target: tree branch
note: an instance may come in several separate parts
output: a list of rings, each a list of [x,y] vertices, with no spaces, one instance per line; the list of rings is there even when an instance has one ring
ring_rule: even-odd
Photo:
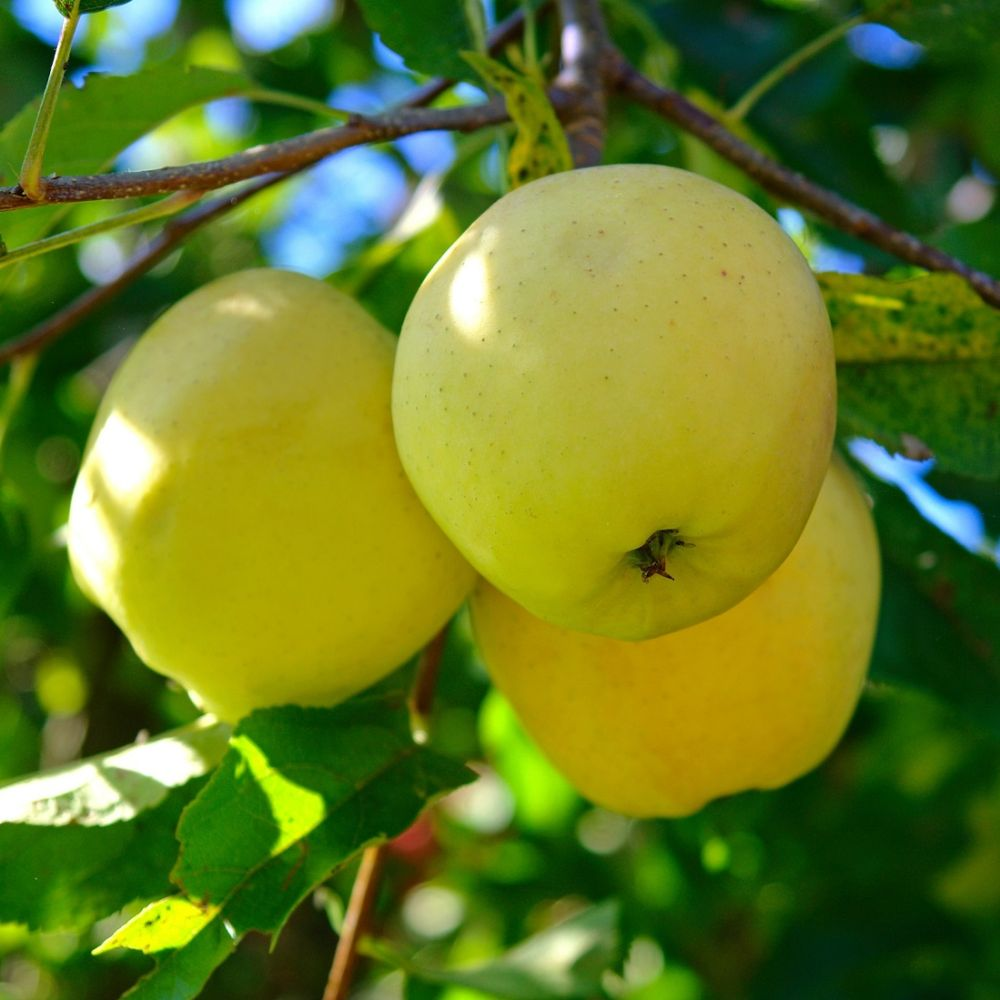
[[[469,131],[508,120],[500,101],[430,112],[424,107],[454,85],[455,81],[441,78],[431,81],[414,91],[406,101],[384,114],[368,117],[353,115],[345,126],[327,128],[259,147],[219,160],[147,171],[72,177],[53,177],[45,180],[44,196],[33,201],[19,186],[0,188],[0,212],[46,204],[110,199],[183,190],[208,191],[264,174],[298,170],[345,148],[399,137],[417,132],[437,130]],[[487,40],[488,51],[495,53],[519,34],[524,25],[524,14],[520,9],[496,27]]]
[[[389,140],[418,132],[441,130],[466,132],[509,120],[502,100],[494,100],[482,104],[441,109],[407,108],[369,117],[355,116],[346,125],[326,128],[244,151],[222,159],[179,166],[132,172],[49,178],[45,181],[43,199],[34,202],[18,187],[0,188],[0,211],[24,208],[47,204],[115,199],[160,194],[184,190],[209,191],[240,181],[271,173],[286,173],[306,167],[331,154],[353,146]]]
[[[874,214],[786,168],[732,134],[725,126],[675,91],[659,87],[641,74],[617,52],[609,57],[611,74],[623,91],[637,101],[701,140],[754,179],[765,189],[809,211],[840,229],[910,263],[932,271],[949,271],[963,276],[986,303],[1000,309],[1000,281],[948,254],[889,224]]]
[[[166,257],[193,232],[231,210],[266,188],[283,179],[288,175],[273,175],[259,180],[236,193],[212,199],[171,220],[151,242],[134,255],[119,275],[109,283],[92,287],[66,306],[23,334],[0,345],[0,365],[18,356],[38,351],[68,332],[99,307],[112,300],[126,287]]]
[[[570,99],[567,117],[566,132],[575,166],[594,166],[601,162],[604,145],[606,112],[603,56],[609,43],[598,0],[559,0],[559,9],[562,23],[561,38],[562,67],[555,83]]]

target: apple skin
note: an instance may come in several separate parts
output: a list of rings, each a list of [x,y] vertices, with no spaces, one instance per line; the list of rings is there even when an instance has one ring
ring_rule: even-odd
[[[560,771],[588,798],[609,809],[637,817],[690,815],[714,798],[746,790],[776,788],[811,770],[827,756],[843,733],[859,698],[873,645],[880,591],[879,548],[869,509],[849,470],[839,461],[833,464],[802,537],[784,564],[744,601],[708,622],[637,644],[565,630],[538,619],[482,580],[470,599],[474,635],[493,682],[511,703],[526,730]]]
[[[643,639],[695,623],[730,607],[756,587],[790,552],[808,517],[829,463],[835,419],[835,367],[830,325],[817,283],[801,254],[773,219],[743,196],[695,174],[662,166],[620,165],[571,171],[533,182],[506,195],[475,222],[435,266],[417,293],[403,325],[393,385],[393,417],[400,457],[415,489],[438,524],[482,575],[534,613],[561,626],[627,639]],[[666,555],[667,578],[645,578],[633,553],[658,531],[687,542]]]
[[[73,494],[68,527],[69,560],[81,587],[119,624],[145,663],[188,688],[205,708],[226,719],[237,719],[255,707],[286,703],[333,704],[385,675],[416,652],[461,604],[476,577],[420,505],[398,461],[391,428],[390,391],[395,339],[352,300],[318,280],[289,272],[260,269],[231,274],[192,293],[163,314],[135,346],[112,381],[100,406]]]

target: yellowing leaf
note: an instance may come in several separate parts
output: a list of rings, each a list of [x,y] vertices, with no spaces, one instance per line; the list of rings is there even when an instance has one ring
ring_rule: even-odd
[[[841,363],[917,361],[936,362],[989,360],[1000,358],[1000,311],[986,305],[960,276],[943,273],[902,281],[852,274],[825,273],[818,276],[833,326],[837,359]]]
[[[573,165],[572,157],[565,134],[545,91],[543,84],[531,74],[518,72],[493,59],[477,53],[465,52],[463,56],[485,81],[501,93],[517,130],[508,158],[508,173],[512,189],[530,181],[555,173],[571,169]]]

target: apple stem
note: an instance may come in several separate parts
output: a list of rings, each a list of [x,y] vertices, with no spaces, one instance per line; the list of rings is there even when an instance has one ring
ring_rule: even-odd
[[[653,576],[659,576],[671,580],[676,579],[667,571],[666,564],[667,557],[675,548],[694,547],[694,543],[687,541],[681,537],[679,527],[678,528],[660,529],[652,533],[643,545],[631,551],[629,555],[632,561],[640,571],[644,583],[648,583]]]

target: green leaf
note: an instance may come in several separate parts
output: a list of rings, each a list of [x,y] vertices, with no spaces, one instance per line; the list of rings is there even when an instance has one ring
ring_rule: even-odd
[[[44,161],[44,173],[66,175],[89,174],[108,168],[118,154],[155,127],[186,108],[224,97],[238,95],[254,88],[253,82],[241,74],[199,67],[185,67],[178,58],[125,77],[90,73],[81,88],[65,85],[55,111]],[[0,179],[9,184],[16,179],[32,130],[39,103],[37,98],[9,120],[0,132]],[[3,234],[9,249],[40,237],[66,208],[55,206],[25,210],[4,220]]]
[[[394,694],[357,698],[330,709],[288,707],[257,711],[238,725],[224,761],[205,790],[186,812],[178,829],[183,849],[173,877],[189,897],[215,903],[226,900],[240,887],[254,888],[253,875],[276,891],[279,897],[294,895],[293,869],[310,868],[318,850],[324,875],[372,840],[396,835],[407,828],[430,798],[473,778],[468,769],[412,742],[405,700]],[[258,930],[272,930],[273,900],[262,900],[262,918],[249,917]],[[302,857],[302,840],[315,833],[318,843],[308,859]],[[287,891],[272,874],[286,868]]]
[[[99,12],[108,8],[123,5],[131,0],[81,0],[79,10],[81,14],[87,14]],[[72,0],[52,0],[62,16],[67,18],[71,15],[73,5]]]
[[[871,480],[869,488],[875,499],[874,511],[883,555],[884,571],[883,604],[872,667],[873,679],[915,688],[935,697],[1000,736],[1000,568],[990,558],[970,553],[924,519],[897,488]]]
[[[824,274],[819,277],[833,326],[838,362],[840,432],[872,438],[890,449],[913,458],[936,457],[938,469],[980,478],[1000,478],[1000,312],[985,305],[958,276],[938,274],[903,282],[853,275]]]
[[[185,895],[162,900],[113,936],[101,950],[123,946],[155,954],[171,947],[167,958],[136,988],[135,997],[180,1000],[196,996],[214,965],[224,960],[240,937],[251,929],[276,935],[297,905],[336,869],[369,843],[403,833],[432,798],[475,777],[467,768],[412,742],[405,696],[394,689],[385,694],[362,696],[330,709],[287,707],[255,711],[238,725],[222,765],[195,801],[185,811],[178,830],[183,847],[173,875]],[[175,993],[157,992],[176,980]]]
[[[468,0],[424,0],[420,3],[400,3],[396,0],[358,0],[364,19],[372,31],[378,33],[385,44],[400,55],[411,70],[429,75],[465,79],[473,79],[459,52],[478,49],[477,32],[467,16]]]
[[[0,824],[21,823],[36,826],[97,827],[132,821],[143,811],[161,805],[170,790],[207,773],[224,755],[228,733],[227,727],[206,717],[155,739],[34,776],[0,787]]]
[[[1000,19],[1000,0],[898,0],[866,0],[865,5],[875,19],[890,26],[903,35],[925,46],[932,52],[947,56],[968,58],[969,51],[995,48],[1000,37],[996,29]]]
[[[620,959],[619,908],[617,902],[606,902],[589,908],[527,939],[495,960],[465,969],[439,969],[400,955],[381,942],[371,948],[376,957],[405,971],[409,977],[429,983],[457,986],[479,991],[489,996],[509,1000],[522,1000],[586,998],[603,995],[602,976]]]
[[[529,72],[518,72],[491,58],[474,52],[463,52],[463,57],[487,83],[503,94],[507,109],[516,127],[516,135],[508,155],[507,168],[511,187],[515,188],[536,179],[573,168],[573,160],[565,133],[548,98],[543,81]]]
[[[155,898],[170,890],[169,868],[178,851],[174,832],[182,810],[203,784],[202,777],[222,756],[226,743],[226,728],[203,720],[151,741],[8,784],[0,788],[0,870],[0,921],[19,921],[37,929],[80,928],[135,900]]]
[[[38,930],[83,930],[95,921],[135,901],[154,899],[172,891],[168,872],[177,852],[175,831],[182,810],[205,781],[196,779],[168,792],[160,804],[139,814],[134,820],[106,826],[44,826],[9,822],[0,824],[0,922],[20,922]]]
[[[939,469],[980,478],[1000,478],[1000,366],[993,361],[960,363],[937,368],[918,363],[870,366],[842,366],[838,368],[839,418],[842,433],[872,438],[891,450],[919,460],[934,456]]]

